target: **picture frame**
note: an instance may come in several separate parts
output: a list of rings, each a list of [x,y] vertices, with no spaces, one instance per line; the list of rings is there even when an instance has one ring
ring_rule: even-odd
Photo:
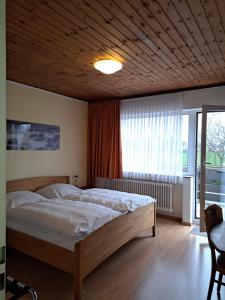
[[[7,120],[7,134],[6,149],[9,150],[59,150],[60,146],[60,127],[55,125],[42,124],[38,123],[33,123],[25,121]]]

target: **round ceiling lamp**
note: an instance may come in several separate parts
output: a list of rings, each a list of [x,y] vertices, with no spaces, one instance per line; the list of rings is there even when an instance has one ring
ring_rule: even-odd
[[[105,74],[112,74],[122,69],[122,63],[118,61],[114,60],[101,60],[94,63],[94,68],[100,71]]]

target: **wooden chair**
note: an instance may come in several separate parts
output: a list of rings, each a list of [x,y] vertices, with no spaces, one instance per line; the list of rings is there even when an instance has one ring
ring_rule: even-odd
[[[221,288],[221,285],[225,286],[225,283],[222,282],[223,275],[225,275],[225,256],[221,254],[219,254],[217,258],[216,251],[216,249],[210,237],[210,233],[214,226],[218,225],[219,223],[223,222],[223,214],[222,210],[219,206],[214,204],[206,208],[204,212],[205,214],[205,221],[208,239],[209,244],[211,252],[211,258],[212,262],[211,271],[211,275],[208,292],[207,299],[208,300],[212,299],[211,298],[213,287],[215,282],[218,284],[217,289],[217,293],[219,293]],[[216,274],[217,270],[219,273],[218,280],[215,279]]]

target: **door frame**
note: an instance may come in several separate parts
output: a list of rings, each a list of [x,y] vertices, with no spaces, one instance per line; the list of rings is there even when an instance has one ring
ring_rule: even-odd
[[[5,273],[5,243],[6,221],[6,213],[5,208],[6,204],[5,197],[5,175],[6,145],[5,147],[6,140],[5,136],[6,132],[6,108],[5,110],[6,102],[6,41],[5,11],[6,13],[5,6],[5,0],[0,0],[0,167],[1,165],[0,172],[0,299],[5,299],[5,282],[6,278]]]
[[[200,179],[200,231],[205,231],[204,213],[205,205],[205,178],[206,150],[206,144],[207,124],[207,113],[212,112],[225,112],[225,106],[221,105],[203,105],[202,108],[202,118],[201,139],[201,152]]]

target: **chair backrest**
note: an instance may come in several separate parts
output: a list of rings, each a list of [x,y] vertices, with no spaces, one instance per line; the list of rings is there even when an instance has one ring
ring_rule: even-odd
[[[215,204],[208,206],[204,211],[205,215],[205,219],[206,229],[209,237],[209,234],[213,227],[218,224],[222,222],[223,222],[223,215],[222,208],[219,206]]]

